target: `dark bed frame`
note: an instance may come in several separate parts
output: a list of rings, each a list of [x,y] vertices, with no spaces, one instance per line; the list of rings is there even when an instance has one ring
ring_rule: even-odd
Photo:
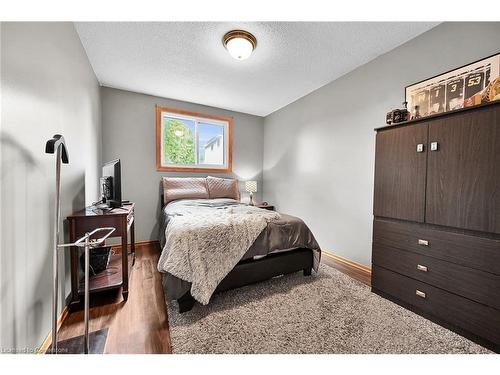
[[[234,268],[221,282],[216,289],[215,293],[237,288],[270,279],[275,277],[300,271],[303,271],[304,276],[310,276],[312,271],[314,260],[313,250],[304,248],[297,249],[270,254],[257,260],[251,259],[240,261]],[[179,312],[182,313],[189,311],[194,307],[195,300],[189,291],[181,297],[177,299],[179,306]],[[160,181],[160,201],[159,218],[164,206],[163,184]]]
[[[223,279],[216,289],[215,293],[237,288],[270,279],[277,276],[293,273],[299,271],[303,271],[304,276],[310,276],[313,268],[313,251],[309,249],[302,248],[268,255],[263,258],[255,260],[251,259],[242,261],[236,265],[234,269]],[[195,304],[195,300],[189,291],[177,300],[179,307],[179,312],[183,313],[191,310]]]

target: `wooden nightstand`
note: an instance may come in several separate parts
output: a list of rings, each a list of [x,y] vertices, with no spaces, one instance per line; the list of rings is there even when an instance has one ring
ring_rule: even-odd
[[[108,269],[97,275],[90,277],[90,293],[113,289],[122,288],[122,294],[125,301],[128,299],[128,290],[129,274],[135,261],[135,231],[134,202],[109,211],[93,210],[89,207],[83,210],[74,213],[68,217],[70,231],[70,242],[74,242],[80,237],[94,229],[100,227],[114,227],[116,230],[112,237],[121,237],[121,250],[120,254],[112,255]],[[79,251],[77,247],[71,247],[71,300],[69,304],[70,310],[77,310],[80,304],[80,298],[83,293],[83,286],[80,280],[79,272],[80,268],[79,261]],[[131,254],[128,253],[128,233],[130,233],[131,241]],[[116,270],[111,274],[109,270]]]
[[[274,211],[275,209],[276,208],[272,205],[266,205],[260,204],[256,204],[255,207],[256,207],[269,210]]]

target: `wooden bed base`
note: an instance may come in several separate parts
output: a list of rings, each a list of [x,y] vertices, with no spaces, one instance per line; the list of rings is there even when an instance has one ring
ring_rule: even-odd
[[[218,286],[215,292],[221,292],[226,290],[238,288],[243,286],[259,282],[278,276],[296,272],[302,270],[305,276],[310,276],[313,268],[313,251],[309,249],[301,248],[293,250],[269,255],[263,258],[256,260],[251,259],[239,262],[235,267],[222,281]],[[189,311],[193,308],[195,301],[189,291],[178,299],[179,308],[179,312],[182,313]]]

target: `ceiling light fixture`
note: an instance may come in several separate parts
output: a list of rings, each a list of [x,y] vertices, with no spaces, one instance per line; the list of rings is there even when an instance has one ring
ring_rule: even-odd
[[[243,60],[248,58],[256,47],[257,43],[255,36],[248,32],[243,30],[232,30],[225,34],[223,38],[223,44],[224,46],[232,57],[239,60]]]

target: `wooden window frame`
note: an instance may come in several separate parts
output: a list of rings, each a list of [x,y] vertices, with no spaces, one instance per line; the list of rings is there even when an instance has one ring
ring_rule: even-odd
[[[232,137],[233,131],[233,118],[188,111],[167,107],[157,106],[156,107],[156,161],[157,171],[186,172],[197,172],[220,173],[232,173],[232,147],[233,141]],[[202,119],[223,121],[228,123],[227,131],[228,131],[227,137],[228,143],[227,168],[219,168],[201,167],[197,166],[193,167],[189,167],[161,166],[161,136],[162,112],[166,112],[175,114],[201,118]]]

